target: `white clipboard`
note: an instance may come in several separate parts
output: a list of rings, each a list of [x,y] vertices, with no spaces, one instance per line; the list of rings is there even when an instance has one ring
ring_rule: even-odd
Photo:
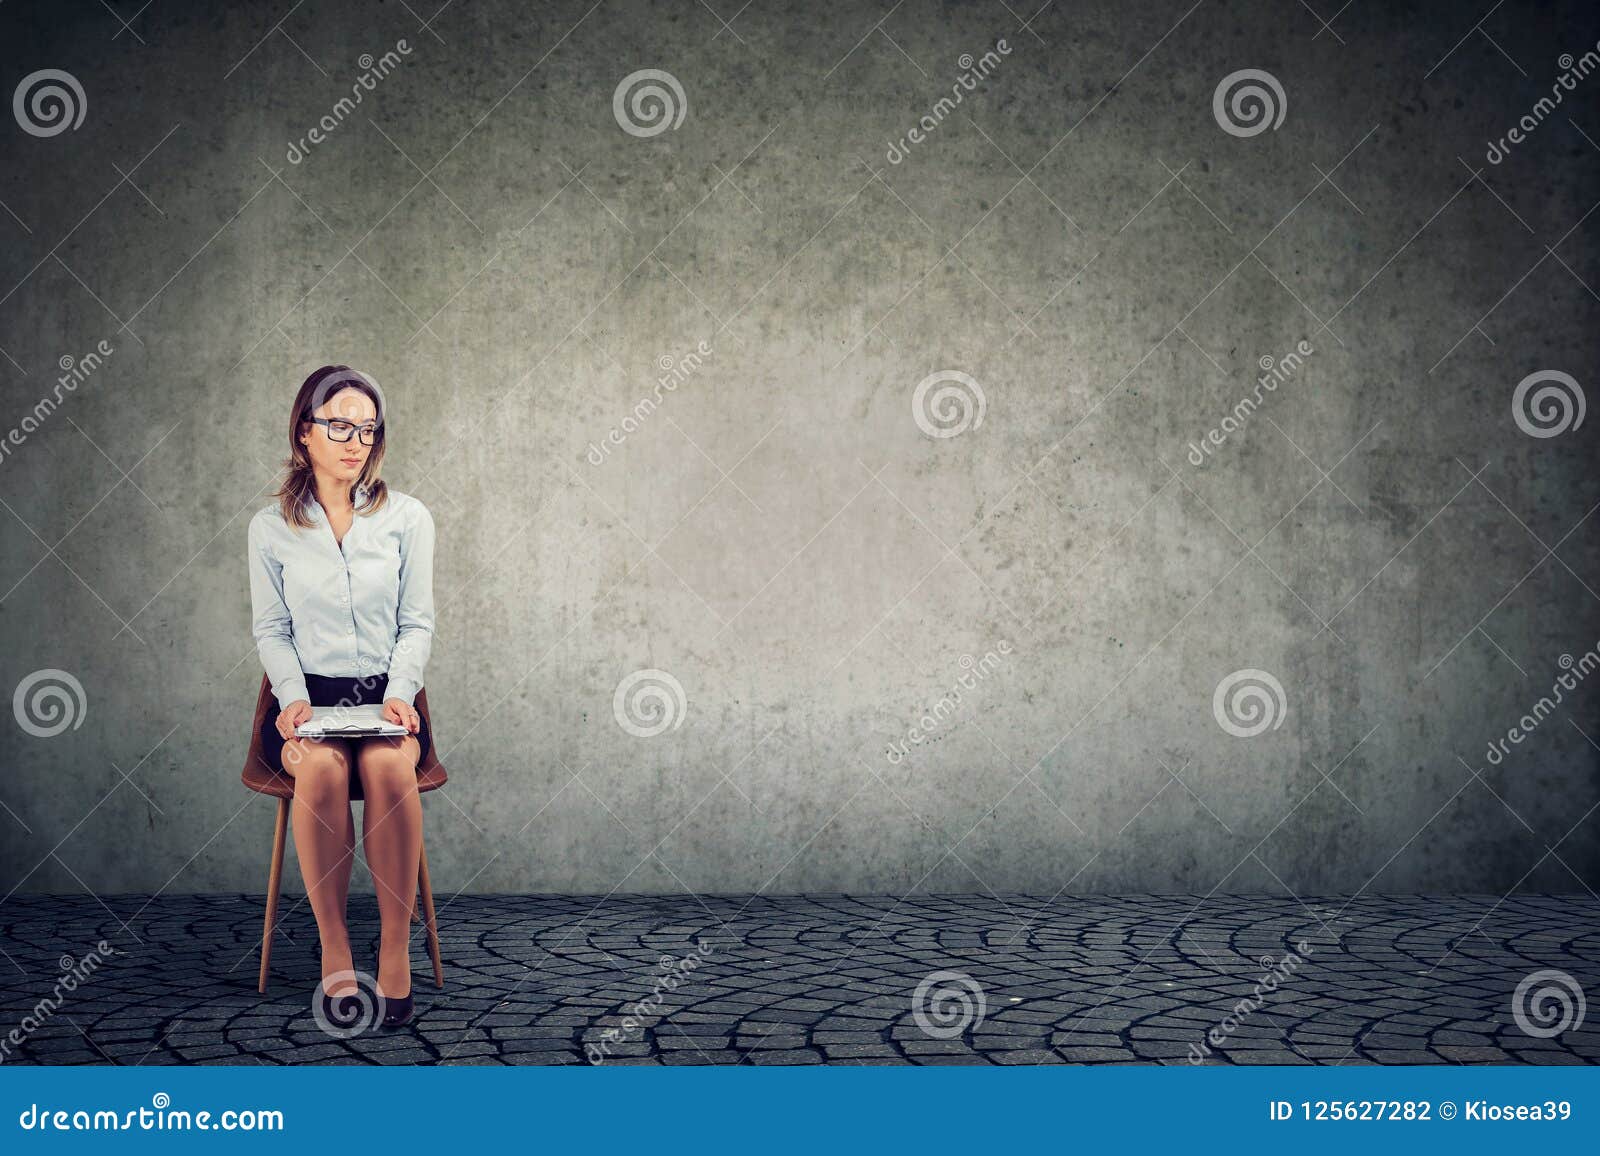
[[[399,737],[410,734],[409,730],[384,718],[381,704],[363,704],[349,706],[313,707],[310,719],[296,727],[295,733],[297,737],[315,738],[385,736]]]

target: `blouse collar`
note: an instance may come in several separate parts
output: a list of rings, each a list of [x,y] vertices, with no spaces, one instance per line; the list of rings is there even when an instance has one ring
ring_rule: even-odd
[[[308,511],[313,516],[313,520],[326,519],[326,512],[314,492],[310,495]],[[358,512],[369,496],[370,490],[367,486],[357,485],[352,492],[352,501]]]

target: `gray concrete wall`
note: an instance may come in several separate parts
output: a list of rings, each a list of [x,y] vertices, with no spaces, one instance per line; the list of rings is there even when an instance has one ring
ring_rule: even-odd
[[[1600,36],[1591,5],[1497,6],[1399,5],[1278,3],[1027,4],[454,3],[420,27],[433,5],[310,3],[146,6],[6,5],[0,11],[4,93],[41,68],[66,70],[83,89],[81,125],[0,124],[0,427],[13,432],[0,465],[0,690],[25,692],[0,724],[0,882],[10,891],[261,890],[272,808],[238,783],[260,668],[249,636],[244,527],[275,482],[292,391],[315,365],[344,360],[374,374],[391,400],[390,484],[427,502],[439,524],[439,626],[427,683],[451,785],[425,802],[429,855],[440,891],[1577,891],[1600,886],[1595,655],[1600,629],[1595,417],[1540,437],[1533,389],[1593,402],[1600,303],[1600,75],[1579,82],[1548,115],[1535,104]],[[1282,91],[1260,132],[1216,90],[1240,69],[1264,70]],[[672,125],[613,105],[623,79],[648,68],[671,74]],[[1532,714],[1571,660],[1576,688],[1492,761],[1487,747]],[[388,73],[342,111],[365,62],[394,49]],[[84,372],[32,423],[70,357]],[[46,715],[51,684],[69,696],[61,734]],[[1264,358],[1289,367],[1253,404]]]

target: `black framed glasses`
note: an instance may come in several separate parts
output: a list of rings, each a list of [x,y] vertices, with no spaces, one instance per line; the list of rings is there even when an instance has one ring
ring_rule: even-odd
[[[345,420],[313,417],[307,417],[305,420],[324,426],[328,437],[331,441],[343,443],[349,441],[353,435],[359,435],[360,443],[369,447],[375,444],[378,427],[375,423],[359,425]]]

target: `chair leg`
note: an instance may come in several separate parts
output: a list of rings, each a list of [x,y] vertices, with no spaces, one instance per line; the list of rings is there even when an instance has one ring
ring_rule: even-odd
[[[430,956],[433,967],[436,988],[443,988],[443,976],[442,965],[430,877],[427,864],[425,845],[420,849],[419,864],[419,882],[422,906],[425,916]]]
[[[269,877],[262,936],[258,992],[266,994],[274,926],[279,895],[285,850],[286,834],[290,811],[289,799],[279,797]]]

